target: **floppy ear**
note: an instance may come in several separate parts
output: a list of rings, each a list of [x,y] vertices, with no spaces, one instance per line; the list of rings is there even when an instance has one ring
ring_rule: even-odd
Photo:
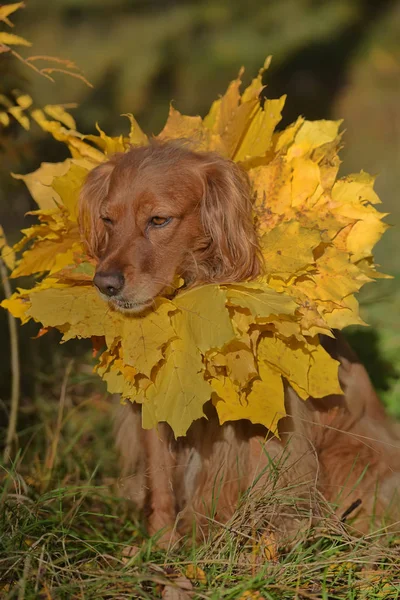
[[[208,281],[230,282],[248,280],[256,277],[261,272],[261,256],[253,220],[250,184],[246,173],[233,162],[214,155],[211,160],[204,164],[205,188],[201,206],[201,219],[209,244],[202,257],[202,267],[207,273]]]
[[[106,240],[106,231],[103,223],[100,218],[100,207],[108,192],[112,172],[115,166],[115,160],[111,160],[96,167],[89,173],[81,190],[79,200],[79,214],[78,221],[82,237],[85,242],[88,254],[98,259]]]

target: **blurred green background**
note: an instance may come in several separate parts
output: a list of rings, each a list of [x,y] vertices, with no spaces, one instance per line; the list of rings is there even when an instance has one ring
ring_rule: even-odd
[[[170,99],[185,114],[204,114],[212,102],[236,75],[241,65],[246,67],[245,82],[255,75],[267,55],[273,54],[272,65],[266,76],[268,98],[288,94],[282,127],[301,114],[309,119],[345,118],[342,174],[362,169],[378,175],[376,188],[382,199],[384,211],[392,214],[385,220],[393,225],[376,248],[376,258],[383,271],[398,277],[369,285],[361,295],[362,315],[372,327],[353,329],[346,334],[364,361],[377,388],[392,413],[400,416],[400,264],[398,257],[400,206],[398,200],[400,175],[400,0],[163,0],[31,0],[25,9],[15,14],[16,32],[33,42],[33,49],[24,53],[57,56],[74,60],[94,86],[93,90],[78,80],[59,75],[54,85],[6,55],[0,55],[0,94],[19,89],[32,94],[36,104],[77,103],[80,107],[73,111],[80,132],[91,133],[97,120],[110,135],[125,132],[128,123],[119,114],[133,112],[146,133],[158,133],[166,118]],[[24,173],[37,168],[42,161],[58,161],[66,157],[66,148],[35,127],[26,133],[15,123],[0,132],[0,220],[11,243],[17,240],[19,230],[30,222],[23,214],[34,206],[23,184],[11,178],[10,171]],[[31,338],[38,330],[33,323],[20,329],[22,373],[22,404],[51,385],[66,357],[84,353],[89,348],[85,342],[58,347],[56,333],[37,340]],[[0,311],[0,389],[1,415],[5,418],[10,389],[9,343],[6,315]]]

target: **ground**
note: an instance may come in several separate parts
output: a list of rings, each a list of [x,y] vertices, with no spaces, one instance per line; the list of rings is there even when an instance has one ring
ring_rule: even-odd
[[[89,366],[75,363],[62,368],[42,385],[37,399],[22,401],[20,420],[19,451],[12,463],[4,464],[1,471],[0,522],[0,597],[10,599],[129,598],[184,600],[191,598],[216,599],[353,599],[400,598],[400,545],[397,539],[382,540],[381,533],[356,539],[333,515],[325,506],[321,518],[289,544],[282,547],[273,534],[261,534],[247,516],[263,507],[249,506],[246,496],[238,513],[226,527],[214,522],[212,537],[200,546],[158,551],[155,540],[148,538],[140,518],[117,493],[117,460],[113,449],[110,422],[112,408],[106,394],[91,374]],[[129,546],[133,548],[130,558],[125,556]],[[67,371],[69,375],[67,383],[64,376]]]

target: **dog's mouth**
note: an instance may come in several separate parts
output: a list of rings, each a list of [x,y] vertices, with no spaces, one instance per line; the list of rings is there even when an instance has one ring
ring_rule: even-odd
[[[153,298],[146,299],[145,301],[132,301],[121,298],[111,298],[113,299],[108,299],[110,304],[118,311],[124,313],[140,313],[144,311],[150,307],[153,302]]]
[[[119,312],[127,314],[137,314],[147,312],[151,307],[156,308],[156,298],[161,296],[166,298],[171,299],[181,290],[185,288],[185,284],[181,278],[179,278],[179,285],[171,284],[166,285],[158,291],[155,295],[142,300],[132,300],[125,297],[121,294],[119,294],[110,297],[109,295],[105,294],[96,286],[97,291],[102,300],[106,302],[114,309]]]
[[[110,297],[104,294],[99,290],[98,291],[101,298],[119,312],[123,313],[130,314],[142,313],[153,305],[154,298],[149,298],[142,301],[138,301],[128,300],[122,297]]]

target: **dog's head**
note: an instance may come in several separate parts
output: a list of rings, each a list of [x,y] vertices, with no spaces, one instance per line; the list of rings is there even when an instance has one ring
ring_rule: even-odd
[[[152,143],[148,146],[135,148],[124,154],[116,155],[90,172],[81,192],[80,203],[80,226],[90,255],[98,261],[94,282],[102,295],[121,311],[140,312],[150,306],[155,297],[171,286],[176,275],[180,275],[188,286],[204,283],[241,281],[256,277],[260,270],[258,244],[253,222],[250,188],[247,176],[236,164],[213,153],[195,152],[176,142]]]

